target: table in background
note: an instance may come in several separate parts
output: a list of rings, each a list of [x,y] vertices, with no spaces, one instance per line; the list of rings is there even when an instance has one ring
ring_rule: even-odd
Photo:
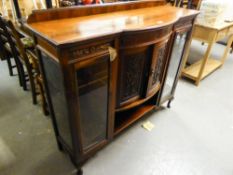
[[[185,57],[186,62],[188,58],[192,39],[198,40],[200,41],[208,44],[208,47],[205,54],[203,58],[191,65],[184,68],[182,72],[182,76],[190,79],[195,81],[195,84],[198,86],[201,80],[205,78],[208,75],[223,65],[225,61],[230,50],[233,39],[233,22],[231,23],[224,22],[213,25],[201,24],[198,24],[200,23],[195,24],[192,35],[192,38],[188,47]],[[224,54],[220,60],[215,60],[217,59],[210,58],[212,48],[215,43],[225,38],[228,37],[228,42],[224,52]]]

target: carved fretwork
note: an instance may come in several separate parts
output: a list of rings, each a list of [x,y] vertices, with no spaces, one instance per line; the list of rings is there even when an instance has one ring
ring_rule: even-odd
[[[124,58],[124,68],[122,76],[121,87],[121,94],[120,99],[121,97],[121,102],[128,99],[132,97],[140,94],[141,88],[141,84],[144,68],[144,64],[146,57],[146,53],[138,53],[140,54],[131,55]]]
[[[108,51],[108,47],[110,46],[110,43],[104,43],[106,44],[101,44],[93,46],[88,47],[81,49],[74,49],[70,51],[71,57],[72,58],[83,57],[88,55],[97,53],[98,52],[104,51]]]
[[[156,65],[154,71],[152,81],[152,85],[154,85],[160,81],[161,74],[164,61],[164,57],[166,48],[166,45],[162,47],[158,50],[158,57]]]

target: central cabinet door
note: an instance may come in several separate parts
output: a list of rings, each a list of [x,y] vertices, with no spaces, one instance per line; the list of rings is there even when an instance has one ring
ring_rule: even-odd
[[[121,50],[120,55],[120,67],[119,86],[118,107],[125,105],[136,100],[137,100],[143,96],[144,92],[144,88],[143,88],[146,82],[148,67],[150,60],[150,56],[152,52],[153,47],[142,47],[137,49],[133,48],[132,48]]]
[[[147,31],[133,31],[124,33],[121,37],[120,47],[119,52],[119,67],[118,82],[117,107],[116,105],[117,111],[122,111],[140,105],[145,102],[153,96],[158,92],[160,87],[164,71],[163,67],[164,67],[167,60],[167,43],[170,37],[172,28],[169,26],[165,26],[162,28],[149,30]]]

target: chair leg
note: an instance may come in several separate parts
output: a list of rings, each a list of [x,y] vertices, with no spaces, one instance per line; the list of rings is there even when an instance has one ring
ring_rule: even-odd
[[[23,86],[24,88],[24,81],[23,70],[22,72],[23,67],[19,60],[15,59],[14,59],[16,66],[18,77],[20,86]]]
[[[32,99],[32,101],[34,105],[37,104],[37,97],[36,88],[34,80],[33,75],[29,75],[29,79],[31,87]]]
[[[6,59],[7,61],[7,63],[9,71],[9,75],[12,76],[13,76],[13,69],[11,61],[11,58],[10,57]]]
[[[32,98],[32,102],[34,105],[37,104],[37,96],[36,91],[35,80],[33,74],[32,69],[26,65],[26,67],[28,75],[31,88]]]
[[[26,76],[25,72],[24,67],[21,62],[20,65],[20,71],[22,82],[22,86],[24,91],[28,90],[27,89],[27,85]]]
[[[47,105],[46,101],[45,94],[44,90],[43,85],[41,82],[40,83],[38,79],[37,83],[39,88],[42,104],[42,110],[45,116],[49,115],[49,113],[47,109]]]

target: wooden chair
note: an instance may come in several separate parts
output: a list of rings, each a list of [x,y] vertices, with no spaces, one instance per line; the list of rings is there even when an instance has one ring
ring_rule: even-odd
[[[9,70],[9,73],[12,77],[13,73],[13,68],[17,67],[17,70],[19,81],[20,86],[23,86],[24,88],[24,90],[26,90],[24,84],[23,79],[23,67],[16,53],[16,49],[10,36],[8,32],[3,18],[0,15],[0,40],[1,56],[3,60],[4,58],[7,62]],[[15,64],[16,65],[12,65],[12,59],[14,60]]]
[[[3,60],[7,61],[7,63],[10,77],[11,76],[13,76],[13,69],[17,67],[16,66],[15,63],[13,66],[12,60],[13,58],[9,52],[8,53],[4,46],[5,44],[5,43],[2,39],[1,34],[0,35],[0,58],[3,62]],[[0,34],[1,33],[2,33],[1,31]]]
[[[33,46],[32,48],[32,39],[28,38],[21,38],[19,34],[15,28],[12,22],[1,17],[0,18],[0,27],[5,35],[4,37],[3,37],[6,44],[4,46],[8,52],[12,52],[11,53],[15,59],[19,68],[20,81],[25,90],[27,89],[27,81],[29,81],[30,82],[32,97],[33,104],[37,104],[37,97],[38,93],[41,96],[42,104],[43,111],[45,115],[49,115],[48,114],[46,99],[44,93],[44,88],[42,79],[40,73],[38,63],[37,63],[35,54],[33,54],[34,48]],[[38,85],[38,88],[39,92],[36,92],[36,85]],[[24,66],[26,67],[26,71],[24,70]]]
[[[11,21],[8,21],[8,24],[9,28],[12,32],[12,36],[15,38],[16,42],[16,47],[18,48],[20,57],[27,70],[31,87],[32,91],[32,95],[33,103],[36,104],[37,102],[37,95],[41,96],[42,106],[43,113],[46,115],[48,115],[47,104],[45,96],[43,79],[42,78],[39,67],[37,56],[36,56],[34,47],[32,48],[31,49],[32,44],[30,39],[26,38],[20,38],[19,35]],[[36,84],[38,87],[38,93],[36,90]]]
[[[8,33],[9,33],[14,45],[15,45],[16,49],[16,50],[18,53],[17,55],[21,62],[26,68],[26,72],[27,71],[30,84],[31,87],[32,97],[33,104],[35,104],[37,103],[36,94],[36,89],[34,79],[34,73],[33,68],[29,59],[27,55],[26,50],[12,22],[10,21],[6,21],[6,26]]]
[[[29,80],[31,88],[32,98],[33,104],[37,104],[37,95],[40,95],[42,100],[42,106],[44,114],[47,115],[48,113],[46,107],[46,100],[44,94],[43,82],[41,76],[39,69],[37,58],[34,52],[34,48],[30,48],[31,44],[29,43],[27,46],[27,42],[26,43],[27,38],[20,38],[20,37],[13,24],[9,19],[7,22],[6,20],[6,27],[9,34],[13,42],[14,43],[18,53],[18,56],[21,62],[26,68],[28,75]],[[39,92],[37,92],[36,85],[38,85]],[[29,42],[30,42],[29,40],[27,41]]]
[[[28,57],[31,61],[31,65],[33,69],[36,73],[34,78],[35,80],[36,85],[38,85],[38,90],[41,97],[42,109],[43,113],[46,115],[48,115],[49,114],[48,109],[46,97],[45,98],[44,82],[42,78],[41,72],[39,68],[39,65],[37,57],[35,53],[36,52],[30,51],[32,50],[27,50],[27,53]]]

